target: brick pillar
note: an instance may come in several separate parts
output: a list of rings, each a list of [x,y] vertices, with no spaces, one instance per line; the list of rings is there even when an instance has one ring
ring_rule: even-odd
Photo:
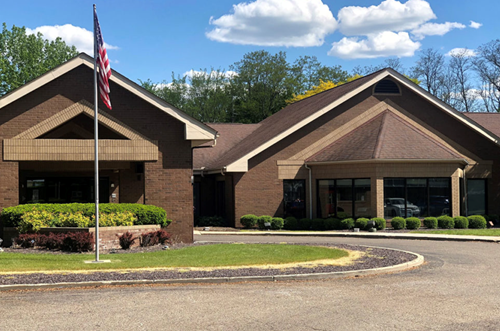
[[[462,172],[464,172],[460,169],[458,169],[452,174],[451,179],[451,198],[452,202],[451,215],[453,217],[460,216],[460,177],[462,177]]]
[[[7,207],[15,206],[19,204],[19,169],[18,162],[0,162],[0,210]]]
[[[376,217],[384,218],[384,184],[383,177],[372,177],[371,180],[372,192],[374,192],[374,194],[372,194],[373,198],[372,203],[372,210],[376,212],[375,213]]]

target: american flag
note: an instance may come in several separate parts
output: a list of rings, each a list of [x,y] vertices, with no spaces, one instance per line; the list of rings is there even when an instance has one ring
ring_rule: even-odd
[[[111,105],[109,95],[110,92],[108,79],[111,77],[111,71],[109,61],[107,55],[106,49],[104,44],[96,11],[94,6],[95,39],[97,46],[97,64],[99,68],[99,89],[101,98],[105,105],[110,109],[112,108]]]

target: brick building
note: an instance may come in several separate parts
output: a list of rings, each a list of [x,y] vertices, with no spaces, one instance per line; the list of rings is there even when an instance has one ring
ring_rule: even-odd
[[[0,136],[3,146],[0,162],[0,208],[27,203],[94,202],[94,164],[93,59],[85,54],[80,55],[23,86],[0,98]],[[141,203],[155,205],[166,209],[168,217],[174,221],[168,228],[176,240],[193,241],[192,149],[216,139],[216,131],[161,100],[117,72],[113,72],[110,82],[112,110],[107,109],[99,100],[100,201],[115,203]]]
[[[392,69],[385,69],[292,104],[258,124],[210,124],[220,135],[215,146],[194,150],[195,200],[196,214],[203,216],[222,215],[232,224],[240,227],[239,218],[245,214],[321,218],[343,214],[348,216],[395,217],[482,214],[500,214],[500,114],[464,114],[455,110]]]

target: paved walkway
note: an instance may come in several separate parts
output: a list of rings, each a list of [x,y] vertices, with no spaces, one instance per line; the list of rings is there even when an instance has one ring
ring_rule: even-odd
[[[500,236],[483,236],[461,235],[422,234],[416,233],[404,233],[400,232],[396,233],[380,232],[351,232],[329,231],[257,231],[194,231],[194,235],[220,235],[243,236],[282,236],[305,237],[339,237],[362,238],[396,239],[415,240],[426,240],[449,241],[469,241],[492,242],[500,242]]]

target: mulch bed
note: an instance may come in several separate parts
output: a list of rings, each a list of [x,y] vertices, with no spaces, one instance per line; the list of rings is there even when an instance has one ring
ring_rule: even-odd
[[[78,273],[69,273],[65,274],[61,273],[53,274],[38,273],[28,274],[16,274],[0,275],[0,285],[56,283],[67,282],[108,281],[125,280],[143,280],[182,279],[195,278],[218,277],[263,276],[285,275],[296,274],[306,274],[347,271],[367,269],[391,266],[411,261],[415,259],[415,255],[393,250],[377,248],[371,248],[363,246],[340,244],[341,245],[329,244],[321,244],[320,246],[326,246],[358,251],[367,252],[365,256],[353,262],[353,264],[345,266],[318,266],[309,268],[305,267],[298,267],[283,269],[276,269],[272,268],[266,269],[255,268],[221,269],[209,271],[129,271]],[[6,251],[25,252],[32,253],[37,250],[27,249],[6,249]],[[133,252],[137,252],[142,251],[139,249],[129,250],[130,251],[117,250],[116,253]],[[157,246],[143,251],[161,250],[163,246]],[[177,249],[191,245],[182,244],[184,245],[175,245],[170,249]],[[41,253],[47,253],[47,250]]]

